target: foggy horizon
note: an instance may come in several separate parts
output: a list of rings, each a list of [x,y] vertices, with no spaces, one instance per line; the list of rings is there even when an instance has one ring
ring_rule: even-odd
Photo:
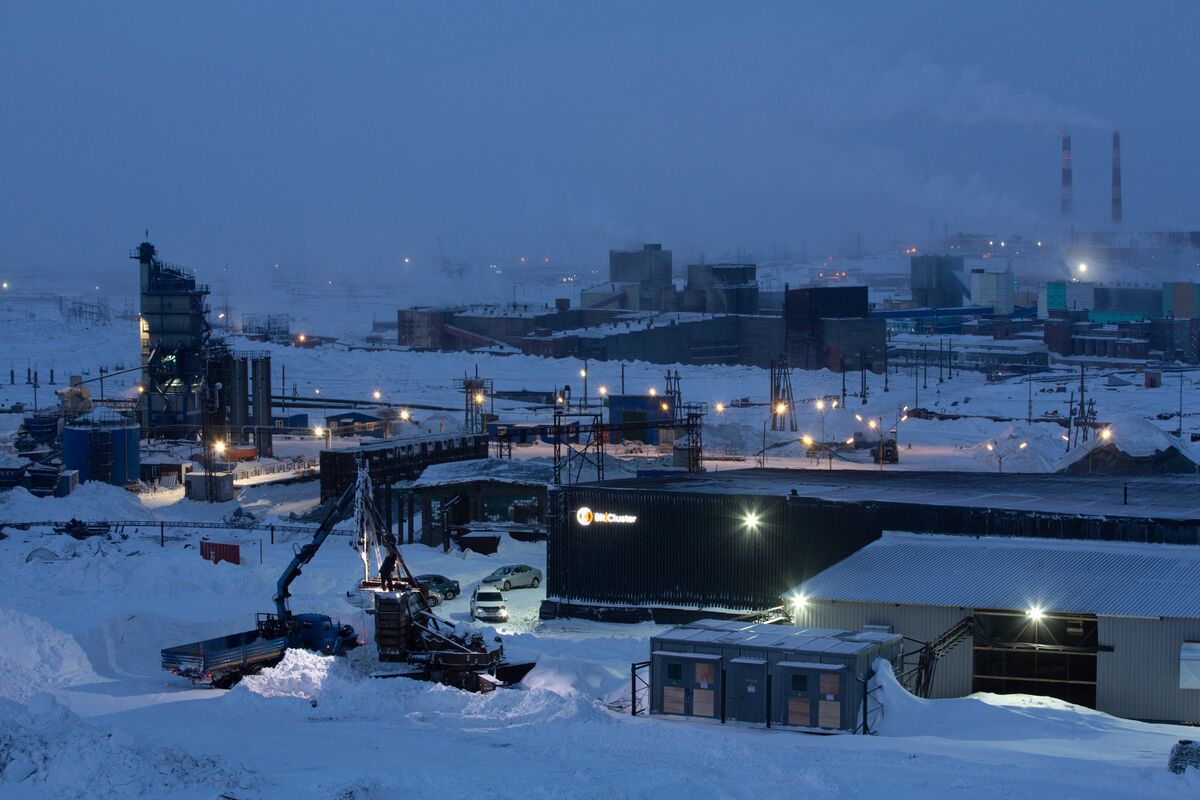
[[[277,7],[216,3],[194,8],[118,2],[110,5],[0,6],[0,85],[3,91],[0,269],[43,269],[91,275],[132,266],[124,258],[148,227],[164,258],[209,272],[223,265],[260,274],[274,263],[365,279],[387,269],[418,279],[443,258],[550,259],[577,268],[603,267],[608,249],[660,242],[679,256],[840,252],[860,233],[867,249],[947,231],[1042,234],[1059,230],[1059,135],[1073,135],[1076,227],[1107,230],[1111,132],[1121,131],[1126,230],[1199,228],[1194,201],[1200,151],[1190,137],[1197,112],[1185,101],[1200,60],[1191,40],[1200,9],[1179,5],[1130,10],[1122,4],[1058,6],[1017,3],[984,11],[947,3],[843,9],[789,5],[507,5],[302,7],[284,15]]]

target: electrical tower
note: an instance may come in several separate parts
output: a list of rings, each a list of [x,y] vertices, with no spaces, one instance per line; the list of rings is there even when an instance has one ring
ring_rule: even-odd
[[[793,432],[798,431],[798,426],[792,387],[790,367],[786,356],[782,355],[777,359],[772,361],[770,367],[770,407],[771,429],[777,431],[789,430]],[[783,413],[777,413],[782,403]]]
[[[476,369],[476,375],[472,377],[465,376],[461,379],[455,379],[455,388],[464,394],[464,431],[468,433],[486,433],[487,418],[494,415],[494,402],[493,381],[489,378],[481,378]]]

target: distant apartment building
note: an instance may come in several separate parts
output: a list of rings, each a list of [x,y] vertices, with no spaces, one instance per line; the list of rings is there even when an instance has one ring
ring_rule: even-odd
[[[962,306],[967,287],[964,280],[964,261],[962,256],[934,255],[913,255],[910,259],[910,285],[914,304],[918,307],[941,308]]]
[[[991,307],[994,315],[1012,315],[1015,307],[1015,285],[1011,270],[991,271],[981,268],[972,268],[970,275],[970,293],[972,306]]]

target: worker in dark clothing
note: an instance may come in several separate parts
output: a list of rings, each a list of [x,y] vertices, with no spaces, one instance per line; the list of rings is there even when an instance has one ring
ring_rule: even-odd
[[[383,560],[380,566],[380,574],[381,588],[385,591],[392,591],[396,588],[393,576],[396,564],[396,555],[389,553]]]

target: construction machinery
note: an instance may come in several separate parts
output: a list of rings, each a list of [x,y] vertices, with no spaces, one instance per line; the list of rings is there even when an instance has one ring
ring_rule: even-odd
[[[360,470],[355,490],[355,515],[358,533],[358,544],[364,565],[364,576],[360,586],[372,593],[372,608],[367,612],[375,616],[375,638],[379,660],[386,663],[406,663],[410,668],[396,671],[379,670],[375,677],[405,677],[442,683],[475,692],[488,692],[517,683],[534,667],[533,663],[512,664],[506,661],[502,641],[496,636],[489,641],[479,632],[462,629],[433,613],[434,601],[429,590],[410,571],[372,498],[371,483],[366,470]],[[391,590],[384,590],[372,567],[373,562],[390,561],[398,571]]]
[[[352,510],[357,530],[357,546],[364,562],[364,576],[359,587],[371,594],[379,661],[405,663],[409,667],[398,671],[376,670],[375,677],[406,677],[443,683],[470,691],[486,692],[519,682],[535,665],[507,663],[499,636],[487,642],[481,633],[463,629],[433,614],[429,591],[411,573],[372,499],[371,482],[365,466],[360,466],[356,482],[347,488],[325,516],[309,543],[300,546],[278,580],[274,597],[275,613],[259,613],[253,630],[165,649],[160,654],[164,670],[216,688],[229,688],[244,676],[279,663],[288,648],[305,649],[328,655],[343,655],[364,643],[350,625],[342,625],[324,614],[294,614],[289,607],[290,587],[334,530],[335,524]],[[394,584],[385,590],[371,561],[381,562],[388,557],[400,572]]]
[[[343,655],[362,644],[351,625],[343,625],[326,615],[313,613],[293,614],[288,603],[290,586],[316,554],[355,498],[354,487],[349,487],[334,507],[329,510],[310,542],[299,547],[278,580],[274,597],[275,613],[258,613],[255,629],[234,634],[164,649],[161,653],[161,666],[171,674],[189,678],[192,682],[219,688],[229,688],[243,677],[279,663],[288,648],[304,649],[329,655]]]

